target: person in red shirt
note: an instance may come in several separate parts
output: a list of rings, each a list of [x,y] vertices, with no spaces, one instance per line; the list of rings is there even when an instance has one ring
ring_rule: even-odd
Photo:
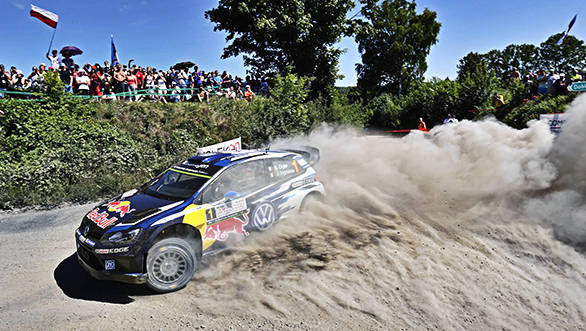
[[[137,88],[139,89],[143,89],[144,87],[144,77],[145,77],[142,71],[142,68],[140,67],[137,68],[135,65],[135,75],[137,79]]]
[[[92,96],[102,96],[102,77],[101,73],[97,70],[95,66],[91,66],[90,79],[90,91]]]
[[[136,97],[134,96],[135,92],[137,89],[137,78],[135,74],[134,75],[134,70],[129,70],[127,77],[126,75],[126,80],[130,94],[130,100],[132,101],[136,101]]]
[[[422,131],[427,132],[428,130],[426,124],[421,117],[420,119],[419,117],[419,124],[418,129]]]

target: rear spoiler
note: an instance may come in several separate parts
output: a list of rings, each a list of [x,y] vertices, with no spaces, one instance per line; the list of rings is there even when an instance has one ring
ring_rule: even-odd
[[[310,146],[302,145],[300,146],[293,146],[293,148],[279,148],[279,150],[287,151],[295,153],[302,155],[305,160],[311,165],[314,165],[318,163],[320,159],[320,152],[318,148]]]

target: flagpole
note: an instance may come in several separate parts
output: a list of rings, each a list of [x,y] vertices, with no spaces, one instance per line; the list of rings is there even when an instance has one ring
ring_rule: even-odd
[[[49,54],[51,50],[52,45],[56,31],[56,28],[55,28],[52,35],[48,51],[47,50],[47,54]]]

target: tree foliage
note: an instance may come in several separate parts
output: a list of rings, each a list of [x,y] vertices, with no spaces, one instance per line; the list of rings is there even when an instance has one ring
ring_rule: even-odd
[[[252,68],[253,73],[259,75],[287,74],[287,68],[292,67],[293,73],[303,77],[316,77],[312,82],[312,90],[317,94],[327,92],[327,88],[335,83],[337,76],[337,64],[342,51],[334,46],[344,34],[349,32],[349,26],[346,15],[355,5],[352,0],[278,0],[274,1],[264,0],[220,0],[217,7],[205,12],[206,18],[215,23],[214,30],[227,31],[226,41],[230,43],[225,47],[222,57],[226,58],[242,54],[246,65]]]
[[[364,19],[357,22],[356,40],[362,57],[362,64],[357,64],[358,82],[358,87],[375,95],[382,93],[403,94],[409,90],[411,84],[420,82],[427,68],[426,58],[432,45],[436,43],[441,24],[436,21],[436,12],[426,9],[421,14],[417,14],[415,2],[404,0],[385,0],[381,2],[373,0],[362,0],[361,14]]]
[[[530,44],[510,44],[502,50],[490,50],[484,57],[487,62],[490,69],[498,78],[504,81],[510,79],[510,75],[514,68],[516,68],[521,72],[535,71],[539,60],[539,48]]]
[[[458,67],[460,76],[460,71],[467,72],[470,66],[474,67],[477,62],[481,59],[486,62],[490,71],[503,82],[510,80],[510,76],[515,67],[521,73],[535,72],[540,69],[549,70],[553,69],[559,72],[569,73],[574,69],[583,70],[586,66],[586,47],[583,41],[571,35],[566,36],[561,46],[556,44],[562,35],[558,33],[551,36],[544,42],[537,46],[529,44],[512,44],[507,46],[502,50],[495,49],[483,54],[471,52],[461,59]]]
[[[576,69],[583,70],[586,66],[586,47],[583,41],[571,35],[566,36],[562,44],[557,46],[557,42],[562,35],[558,33],[551,36],[539,46],[539,65],[546,70],[552,68],[560,72],[571,72],[571,70]]]
[[[458,68],[458,75],[457,80],[461,86],[459,93],[459,97],[461,101],[459,107],[466,109],[473,109],[480,106],[488,100],[498,84],[498,81],[493,71],[489,69],[489,65],[484,55],[472,52],[459,61]]]

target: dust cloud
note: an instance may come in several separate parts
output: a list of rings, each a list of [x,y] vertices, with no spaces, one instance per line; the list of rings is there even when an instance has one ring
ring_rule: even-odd
[[[403,138],[364,135],[357,131],[324,126],[306,137],[296,137],[276,144],[309,144],[321,149],[321,161],[316,167],[328,194],[324,200],[310,203],[307,211],[285,220],[265,233],[256,234],[229,252],[208,260],[185,292],[194,295],[194,305],[204,313],[221,315],[235,312],[279,318],[283,316],[301,321],[295,327],[362,329],[438,328],[443,329],[499,328],[508,329],[584,329],[586,321],[586,258],[579,251],[585,241],[586,145],[586,97],[580,97],[570,106],[568,124],[559,138],[554,139],[545,123],[533,121],[523,130],[512,129],[493,119],[475,122],[467,121],[435,127],[429,134],[414,132]]]

